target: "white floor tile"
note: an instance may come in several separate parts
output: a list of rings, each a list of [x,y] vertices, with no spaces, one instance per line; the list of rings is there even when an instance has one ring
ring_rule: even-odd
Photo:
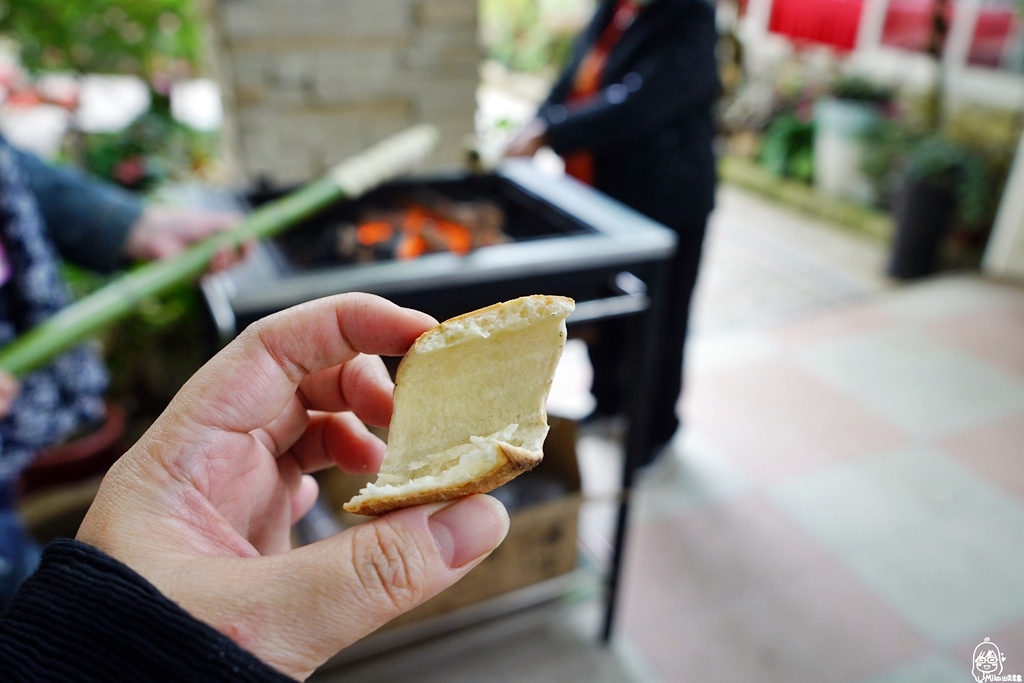
[[[808,348],[797,356],[798,362],[868,408],[917,436],[936,437],[1008,416],[1024,408],[1024,382],[993,366],[922,332],[910,328],[861,335]]]

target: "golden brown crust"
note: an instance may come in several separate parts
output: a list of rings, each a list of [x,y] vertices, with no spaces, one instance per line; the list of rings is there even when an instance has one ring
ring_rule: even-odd
[[[429,329],[420,335],[400,361],[395,374],[395,386],[401,381],[403,367],[407,360],[420,345],[422,341],[435,335],[440,328],[475,317],[484,315],[494,310],[500,309],[523,299],[542,299],[547,304],[558,302],[575,305],[575,301],[568,297],[549,295],[531,295],[495,304],[450,318]]]
[[[458,485],[401,496],[383,496],[371,498],[355,503],[355,498],[343,506],[346,511],[354,514],[370,516],[378,516],[397,509],[418,505],[442,502],[477,494],[487,493],[510,481],[519,475],[536,467],[542,461],[542,454],[536,453],[503,443],[498,444],[508,460],[486,474]]]
[[[460,322],[472,318],[484,316],[492,311],[507,307],[515,303],[526,299],[535,300],[542,300],[549,305],[558,302],[565,304],[575,304],[574,300],[568,297],[551,295],[530,295],[494,304],[465,313],[446,320],[433,328],[425,332],[419,337],[417,341],[431,334],[439,327],[452,323]]]

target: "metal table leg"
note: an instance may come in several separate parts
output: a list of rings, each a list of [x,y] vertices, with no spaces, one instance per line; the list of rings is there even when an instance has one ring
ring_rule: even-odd
[[[612,636],[622,569],[634,477],[641,458],[650,446],[650,425],[655,383],[659,369],[657,361],[661,347],[661,336],[667,272],[667,263],[663,262],[657,265],[648,284],[650,306],[638,319],[638,334],[633,337],[631,347],[634,377],[629,398],[630,402],[628,412],[629,424],[623,468],[621,495],[619,499],[612,556],[607,585],[605,618],[602,633],[602,643],[608,644]]]

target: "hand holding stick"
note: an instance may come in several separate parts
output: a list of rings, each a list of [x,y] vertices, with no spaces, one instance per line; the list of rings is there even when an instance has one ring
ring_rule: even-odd
[[[129,315],[140,300],[166,291],[182,283],[195,279],[207,270],[212,259],[224,249],[236,249],[247,242],[270,237],[283,231],[327,206],[343,198],[353,198],[406,171],[429,155],[437,145],[439,135],[434,127],[423,124],[385,140],[366,151],[338,165],[324,177],[283,198],[256,210],[235,228],[200,241],[176,257],[148,264],[124,275],[103,288],[67,307],[48,320],[24,334],[0,351],[0,369],[18,377],[38,368],[87,337]]]

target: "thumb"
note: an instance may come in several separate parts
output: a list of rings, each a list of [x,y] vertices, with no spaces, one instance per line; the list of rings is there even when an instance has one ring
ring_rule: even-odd
[[[400,510],[343,532],[329,539],[283,554],[263,559],[273,566],[260,569],[265,610],[260,610],[271,622],[249,632],[256,641],[239,643],[283,673],[302,679],[341,649],[367,635],[390,620],[433,597],[465,575],[499,545],[508,532],[509,518],[503,506],[493,497],[477,495],[449,504],[422,506]]]

